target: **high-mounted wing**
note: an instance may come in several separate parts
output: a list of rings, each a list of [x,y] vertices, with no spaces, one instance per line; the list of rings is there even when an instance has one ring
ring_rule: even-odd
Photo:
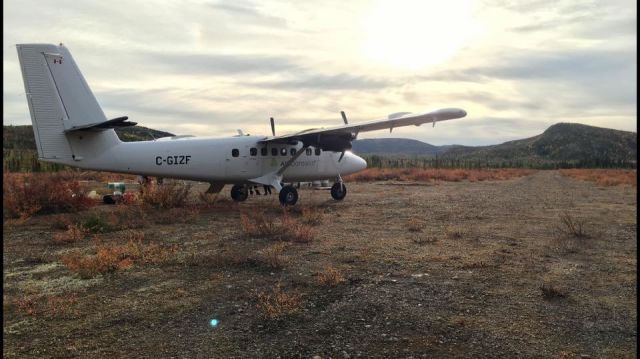
[[[311,146],[318,147],[324,150],[338,152],[347,150],[352,147],[351,143],[357,136],[361,132],[380,130],[389,128],[391,130],[394,128],[412,125],[419,126],[425,123],[433,123],[453,119],[462,118],[467,114],[464,110],[455,108],[448,108],[417,114],[413,114],[399,113],[391,115],[387,119],[377,120],[356,124],[337,126],[328,128],[314,129],[307,130],[292,134],[267,138],[259,142],[262,143],[294,143],[301,141],[305,147]]]

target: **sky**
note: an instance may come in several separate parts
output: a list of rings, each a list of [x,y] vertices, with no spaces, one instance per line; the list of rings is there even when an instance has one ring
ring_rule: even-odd
[[[269,116],[275,117],[277,134],[343,124],[339,112],[344,109],[351,123],[386,118],[388,114],[399,112],[422,112],[445,107],[458,107],[467,110],[466,118],[426,126],[362,133],[359,138],[403,137],[435,144],[487,145],[534,136],[557,122],[571,122],[637,132],[637,9],[635,1],[543,0],[521,1],[491,0],[418,0],[232,1],[4,0],[3,71],[3,123],[15,125],[31,124],[15,46],[20,43],[62,43],[68,47],[108,119],[125,116],[140,125],[177,134],[203,136],[232,136],[240,129],[249,134],[270,134]]]

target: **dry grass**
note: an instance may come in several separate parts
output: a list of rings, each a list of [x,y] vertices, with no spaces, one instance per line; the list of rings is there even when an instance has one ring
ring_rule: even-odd
[[[448,238],[453,239],[459,239],[463,238],[465,234],[465,230],[463,228],[456,226],[455,226],[450,225],[446,227],[446,233]]]
[[[279,242],[274,244],[259,251],[257,257],[257,261],[258,261],[266,266],[271,269],[281,269],[285,267],[289,261],[287,256],[283,255],[284,251],[288,245],[284,242]]]
[[[566,212],[562,212],[559,216],[561,224],[558,227],[558,231],[561,233],[575,238],[582,239],[588,238],[590,236],[586,233],[585,226],[585,221],[581,219],[576,219]]]
[[[77,315],[78,313],[75,307],[78,301],[76,294],[72,294],[66,296],[62,295],[46,296],[46,307],[47,313],[54,316],[58,316],[70,314]]]
[[[200,215],[200,211],[198,207],[194,206],[190,206],[185,208],[174,208],[164,209],[158,210],[152,214],[153,221],[157,224],[166,224],[185,223],[195,223]]]
[[[144,243],[144,232],[128,231],[122,234],[127,243],[120,245],[107,245],[97,244],[95,255],[70,254],[62,257],[62,263],[70,270],[77,273],[83,278],[91,278],[99,274],[106,273],[129,268],[136,262],[148,264],[158,264],[169,260],[174,254],[176,250],[175,246],[168,247],[155,244]]]
[[[566,297],[566,293],[565,293],[552,285],[552,284],[543,283],[540,287],[541,292],[544,299],[550,300],[555,299],[562,298]]]
[[[418,219],[414,218],[412,218],[407,221],[407,229],[411,232],[421,232],[423,227],[423,223]]]
[[[59,244],[63,244],[76,242],[85,238],[88,232],[84,227],[73,224],[67,225],[67,230],[64,232],[54,234],[52,238],[53,242]]]
[[[593,182],[600,186],[606,186],[629,185],[635,187],[637,186],[637,170],[611,169],[565,169],[559,171],[562,175],[585,181]]]
[[[328,266],[321,272],[317,273],[317,281],[319,285],[326,286],[336,286],[346,281],[344,277],[338,270],[333,267]]]
[[[12,300],[14,310],[21,315],[34,316],[46,315],[59,317],[70,314],[76,315],[77,311],[75,307],[78,301],[76,294],[62,295],[40,295],[32,293],[24,294]]]
[[[142,186],[139,196],[141,203],[150,207],[164,209],[168,208],[181,207],[186,205],[191,187],[190,185],[181,185],[175,182],[171,182],[160,185],[151,182]]]
[[[413,243],[420,245],[432,244],[437,242],[437,239],[431,236],[423,235],[416,235],[412,240]]]
[[[300,312],[302,306],[301,295],[298,293],[288,293],[283,291],[281,283],[277,283],[271,291],[258,293],[256,307],[263,318],[269,320],[277,320],[285,318]]]
[[[313,225],[318,225],[323,222],[324,212],[323,208],[313,206],[315,207],[308,206],[310,207],[303,207],[301,211],[302,218],[302,222],[306,224]]]
[[[50,226],[54,229],[67,230],[71,227],[75,226],[81,229],[87,233],[104,233],[128,229],[138,229],[146,227],[149,223],[149,217],[154,214],[153,210],[146,209],[139,205],[125,205],[119,204],[112,210],[107,212],[105,211],[91,210],[72,217],[68,215],[58,215],[51,217],[48,221]]]
[[[38,313],[37,306],[36,297],[32,295],[26,295],[14,299],[13,304],[17,312],[26,315],[34,315]]]
[[[450,181],[457,182],[465,180],[472,182],[490,180],[503,180],[530,175],[536,172],[535,170],[525,169],[434,169],[408,168],[370,168],[357,173],[345,177],[345,180],[351,181],[362,182],[395,180],[400,181]]]
[[[62,172],[58,173],[3,173],[3,215],[4,219],[11,218],[25,219],[35,214],[70,212],[76,212],[93,206],[97,203],[86,196],[86,189],[81,187],[77,179],[72,173]]]
[[[241,228],[244,234],[249,236],[276,240],[289,241],[299,243],[308,243],[312,241],[315,235],[315,232],[312,226],[305,224],[291,215],[287,209],[283,209],[282,215],[275,217],[267,216],[264,211],[255,210],[240,214],[240,220]]]

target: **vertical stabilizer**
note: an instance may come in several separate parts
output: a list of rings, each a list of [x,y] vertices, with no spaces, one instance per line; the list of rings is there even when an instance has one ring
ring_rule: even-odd
[[[80,160],[87,151],[95,153],[96,145],[103,149],[120,143],[115,133],[111,128],[91,135],[93,144],[85,142],[82,146],[74,145],[76,141],[66,131],[75,128],[100,123],[107,120],[103,112],[67,48],[61,45],[43,44],[18,44],[17,49],[39,157],[43,160],[74,165],[74,161]]]

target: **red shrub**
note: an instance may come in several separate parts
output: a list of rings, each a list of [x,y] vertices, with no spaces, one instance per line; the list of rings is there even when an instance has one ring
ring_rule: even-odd
[[[94,206],[96,202],[86,196],[85,189],[80,186],[76,177],[73,173],[65,172],[57,173],[30,173],[26,174],[10,173],[3,173],[3,218],[27,218],[34,214],[68,212],[74,212]]]
[[[516,177],[526,176],[532,174],[537,171],[526,169],[433,169],[411,168],[370,168],[363,171],[344,177],[348,181],[357,181],[361,182],[394,180],[399,181],[446,181],[457,182],[467,180],[471,182],[489,180],[504,180]]]
[[[565,169],[559,171],[562,175],[574,178],[580,180],[594,182],[598,185],[603,186],[630,185],[636,187],[637,185],[637,170],[609,169]]]

